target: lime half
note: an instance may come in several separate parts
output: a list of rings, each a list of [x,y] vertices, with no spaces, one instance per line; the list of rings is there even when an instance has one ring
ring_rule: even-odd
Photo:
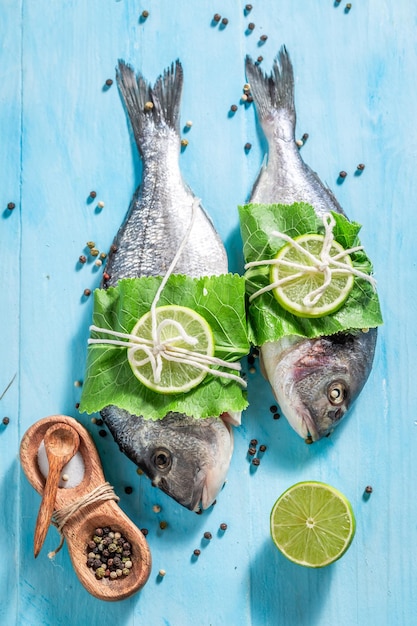
[[[290,560],[300,565],[315,568],[323,567],[337,560],[345,553],[352,541],[355,531],[355,519],[351,505],[345,496],[335,488],[324,483],[312,481],[307,481],[295,484],[284,492],[275,503],[271,511],[270,524],[271,536],[278,549]]]
[[[329,265],[331,272],[331,280],[315,304],[306,304],[305,299],[317,290],[322,287],[325,281],[325,272],[320,269],[321,255],[325,236],[316,234],[306,234],[293,239],[301,247],[295,247],[292,243],[288,243],[280,249],[276,257],[277,263],[272,265],[270,276],[271,283],[282,283],[273,289],[274,296],[282,307],[295,315],[303,317],[320,317],[334,312],[340,308],[351,292],[354,282],[354,276],[345,270],[341,270],[332,265],[330,260]],[[350,257],[339,243],[333,240],[329,252],[330,259],[336,257],[338,261],[352,267],[352,262]],[[312,256],[317,262],[313,262]]]
[[[189,362],[198,355],[213,356],[214,352],[214,343],[212,331],[206,320],[199,314],[187,307],[172,305],[156,307],[156,326],[158,330],[158,344],[163,349],[157,350],[152,344],[153,339],[152,328],[152,316],[150,311],[140,318],[130,333],[139,338],[145,347],[139,346],[133,346],[128,349],[128,361],[135,376],[147,387],[157,392],[165,394],[184,393],[198,385],[207,376],[207,371]],[[150,351],[156,359],[158,353],[161,366],[157,375],[150,356]],[[184,351],[193,352],[192,357],[186,355]]]

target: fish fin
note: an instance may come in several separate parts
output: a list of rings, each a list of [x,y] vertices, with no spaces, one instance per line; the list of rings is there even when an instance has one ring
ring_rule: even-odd
[[[183,82],[183,70],[179,60],[172,64],[157,80],[153,88],[149,84],[139,72],[136,76],[132,67],[120,59],[116,71],[116,80],[128,114],[137,145],[142,155],[141,145],[143,141],[145,128],[149,130],[151,121],[157,126],[164,124],[171,128],[179,135],[179,126],[180,104]],[[152,107],[146,107],[147,103],[151,103]]]
[[[294,101],[294,76],[292,63],[284,45],[280,50],[274,62],[272,71],[269,76],[262,71],[259,65],[254,62],[250,56],[246,56],[246,74],[255,103],[261,123],[273,122],[273,117],[270,112],[274,110],[279,113],[285,113],[286,118],[292,122],[294,129],[296,116]]]

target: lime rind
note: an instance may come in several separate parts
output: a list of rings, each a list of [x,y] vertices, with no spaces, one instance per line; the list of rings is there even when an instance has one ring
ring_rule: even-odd
[[[328,565],[341,558],[349,547],[355,534],[356,524],[352,506],[345,496],[337,489],[327,484],[316,481],[304,481],[289,487],[276,501],[271,511],[270,522],[271,536],[276,546],[285,557],[296,564],[312,568],[320,568]]]
[[[270,277],[271,284],[287,279],[284,283],[273,289],[274,297],[283,308],[296,316],[309,318],[320,317],[336,312],[344,304],[352,290],[354,283],[354,276],[345,272],[338,272],[336,267],[331,269],[331,281],[324,291],[316,305],[306,305],[302,302],[310,294],[322,286],[324,282],[324,273],[308,271],[314,267],[309,254],[314,256],[319,261],[325,237],[319,234],[305,234],[294,238],[294,242],[306,250],[305,254],[292,244],[288,243],[281,248],[275,257],[276,263],[271,266]],[[336,257],[346,265],[353,267],[351,258],[340,244],[333,239],[330,249],[330,257]],[[291,267],[279,263],[283,261],[293,263],[296,267]]]
[[[177,305],[156,306],[156,317],[157,325],[161,324],[160,338],[161,342],[168,342],[173,339],[171,344],[177,348],[187,350],[191,349],[194,353],[213,357],[215,345],[212,331],[207,321],[199,314],[192,309]],[[186,393],[201,383],[207,375],[206,370],[185,361],[169,360],[161,352],[161,360],[162,366],[159,380],[155,380],[155,372],[149,359],[147,360],[148,353],[139,345],[128,349],[128,361],[134,375],[146,387],[158,393],[171,394]],[[152,342],[152,314],[151,310],[139,319],[130,333],[145,342]],[[186,335],[196,340],[196,344],[191,345],[178,336],[178,325],[180,325]]]

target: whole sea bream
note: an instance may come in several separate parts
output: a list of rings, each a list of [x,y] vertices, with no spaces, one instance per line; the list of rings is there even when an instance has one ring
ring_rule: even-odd
[[[179,60],[166,70],[152,88],[139,73],[136,77],[132,68],[121,61],[118,66],[117,80],[141,158],[143,167],[142,182],[134,195],[127,215],[115,238],[105,270],[103,288],[116,285],[123,278],[165,275],[190,224],[195,196],[182,179],[179,163],[181,145],[179,127],[181,93],[183,85],[183,71]],[[224,483],[229,466],[233,448],[233,434],[229,422],[239,420],[240,416],[225,415],[202,419],[177,413],[170,413],[160,421],[147,420],[142,416],[133,415],[115,406],[108,406],[100,412],[120,449],[143,470],[156,486],[190,510],[207,507],[213,502]],[[195,277],[224,274],[228,272],[228,263],[225,249],[211,221],[198,202],[193,224],[187,243],[173,271]]]
[[[274,342],[267,342],[259,348],[263,371],[270,384],[282,411],[291,425],[301,437],[315,441],[330,433],[343,417],[362,389],[371,371],[377,335],[375,327],[367,332],[342,333],[311,339],[290,336]],[[294,103],[294,79],[292,63],[284,46],[274,63],[271,75],[267,77],[249,57],[246,61],[246,73],[260,123],[268,143],[268,154],[252,190],[250,203],[290,205],[297,202],[304,202],[312,205],[319,217],[330,211],[345,214],[333,194],[303,160],[295,141],[296,113]]]

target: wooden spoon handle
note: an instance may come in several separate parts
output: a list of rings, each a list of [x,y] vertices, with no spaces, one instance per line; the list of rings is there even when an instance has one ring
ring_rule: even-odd
[[[60,464],[51,464],[49,470],[41,504],[38,513],[35,530],[34,543],[34,556],[37,557],[43,545],[51,521],[51,517],[53,513],[61,470]]]

